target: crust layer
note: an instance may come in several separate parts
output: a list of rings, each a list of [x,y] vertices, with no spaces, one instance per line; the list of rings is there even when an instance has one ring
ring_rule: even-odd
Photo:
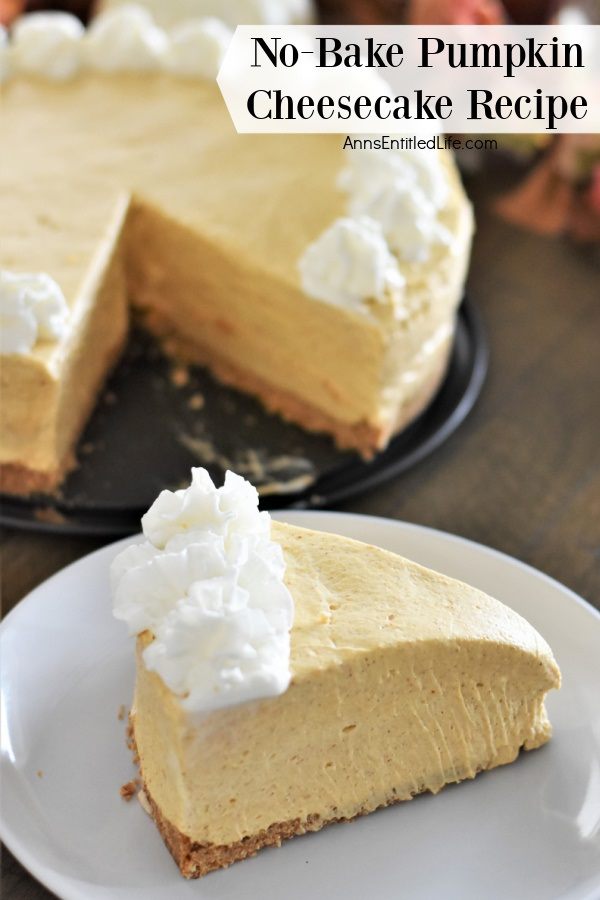
[[[53,493],[66,476],[76,465],[75,455],[71,453],[60,468],[49,472],[35,470],[19,464],[0,464],[0,489],[2,493],[26,496],[36,493]]]

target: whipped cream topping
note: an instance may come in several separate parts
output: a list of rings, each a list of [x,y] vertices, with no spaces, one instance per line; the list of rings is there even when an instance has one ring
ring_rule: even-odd
[[[347,152],[348,166],[339,174],[338,185],[348,193],[348,209],[353,216],[367,215],[379,222],[393,252],[406,262],[423,262],[428,260],[435,244],[450,244],[450,234],[437,217],[446,202],[449,190],[447,180],[438,154],[427,150],[385,151],[359,150]]]
[[[428,149],[402,150],[387,150],[361,149],[346,151],[347,166],[340,173],[338,185],[354,199],[362,199],[387,186],[393,180],[400,179],[408,184],[412,183],[418,186],[436,211],[442,209],[448,200],[449,187],[445,171],[438,153]]]
[[[349,207],[354,216],[366,215],[379,222],[391,249],[401,259],[408,262],[424,262],[429,259],[432,247],[437,244],[450,244],[450,233],[437,218],[435,208],[417,183],[401,177],[396,177],[377,191],[367,192],[350,200]]]
[[[150,630],[155,638],[142,654],[147,668],[157,673],[189,712],[205,712],[285,692],[290,682],[290,631],[293,620],[293,600],[284,582],[285,565],[281,546],[270,539],[270,516],[258,510],[258,492],[249,482],[229,471],[222,487],[217,488],[204,468],[194,468],[190,486],[184,490],[162,492],[141,521],[146,542],[130,546],[116,557],[111,568],[114,616],[126,622],[132,635]]]
[[[217,17],[223,20],[232,28],[242,24],[300,24],[314,21],[315,11],[312,0],[167,0],[143,0],[142,5],[151,11],[157,23],[166,28],[191,19],[206,17]],[[106,10],[121,6],[128,0],[103,0],[101,9]]]
[[[85,40],[85,55],[87,65],[92,69],[105,72],[130,71],[142,71],[158,69],[161,57],[167,49],[168,43],[167,34],[154,23],[153,18],[147,10],[137,5],[125,5],[114,10],[108,11],[93,21],[88,30]]]
[[[449,198],[450,190],[447,175],[438,152],[433,152],[428,149],[399,151],[413,167],[419,184],[428,199],[437,211],[444,208]]]
[[[6,47],[6,35],[0,34],[0,80],[13,72],[39,75],[53,80],[67,80],[83,69],[106,73],[160,71],[187,78],[215,79],[231,37],[231,30],[218,18],[206,18],[181,22],[168,33],[157,25],[148,9],[136,4],[122,4],[96,17],[86,32],[77,18],[65,13],[34,13],[21,17],[12,28],[10,41]]]
[[[9,61],[8,38],[6,29],[0,24],[0,84],[8,78],[9,68]]]
[[[25,274],[0,270],[0,354],[25,354],[30,352],[38,342],[59,340],[66,332],[69,316],[69,309],[59,285],[46,273]]]
[[[311,22],[314,18],[315,12],[311,0],[226,0],[222,3],[224,16],[232,25],[243,24],[264,24],[273,25],[296,24],[305,24]]]
[[[168,71],[178,76],[194,78],[216,78],[232,35],[230,29],[220,20],[213,17],[199,20],[184,22],[178,25],[171,31],[169,43],[162,60],[163,67]]]
[[[65,80],[74,76],[81,67],[83,26],[77,18],[67,13],[54,12],[40,13],[25,16],[17,21],[11,31],[11,47],[12,65],[15,70],[31,74],[40,75],[53,80]]]
[[[348,194],[348,217],[339,219],[306,249],[298,264],[304,291],[315,298],[367,313],[373,313],[372,300],[392,306],[396,317],[401,319],[409,315],[404,302],[398,302],[399,290],[406,284],[399,263],[425,263],[435,246],[451,246],[451,234],[438,217],[449,196],[448,180],[438,154],[428,150],[386,151],[365,149],[346,151],[347,164],[338,176],[338,186]]]
[[[315,241],[307,247],[299,262],[299,268],[303,290],[309,295],[321,300],[365,313],[370,313],[373,302],[391,305],[399,309],[405,281],[396,260],[390,252],[380,224],[368,217],[353,218],[339,218]]]

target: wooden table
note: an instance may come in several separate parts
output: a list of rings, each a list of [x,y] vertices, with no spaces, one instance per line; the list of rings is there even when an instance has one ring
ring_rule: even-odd
[[[491,370],[480,400],[469,419],[445,446],[407,475],[339,508],[424,524],[473,539],[517,557],[550,574],[600,608],[600,260],[597,252],[561,241],[528,235],[500,222],[490,211],[490,199],[515,176],[507,166],[471,178],[468,189],[476,204],[478,225],[470,277],[470,291],[483,313],[491,348]],[[3,541],[4,607],[7,611],[31,589],[65,565],[101,545],[99,540],[7,531]],[[14,900],[32,900],[49,896],[5,850],[3,870],[4,895]]]

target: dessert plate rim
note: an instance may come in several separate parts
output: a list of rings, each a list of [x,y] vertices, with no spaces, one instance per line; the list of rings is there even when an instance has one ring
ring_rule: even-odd
[[[37,587],[10,611],[0,625],[0,639],[3,645],[3,697],[2,764],[4,785],[10,789],[0,808],[0,837],[8,848],[41,883],[65,900],[184,898],[194,889],[196,899],[236,897],[241,872],[247,887],[271,873],[294,872],[294,864],[313,862],[311,877],[323,867],[322,848],[357,850],[352,841],[363,840],[376,858],[375,842],[386,837],[386,829],[403,815],[392,811],[413,807],[398,828],[416,826],[427,803],[430,826],[435,829],[445,803],[476,813],[490,799],[502,809],[506,786],[523,785],[533,793],[520,803],[535,803],[534,789],[544,788],[539,823],[553,838],[567,822],[582,831],[578,840],[570,830],[563,850],[547,848],[548,860],[528,860],[528,899],[595,900],[600,894],[600,803],[594,805],[594,796],[600,798],[600,765],[583,786],[587,750],[600,751],[600,699],[592,693],[594,672],[600,665],[592,650],[600,638],[600,613],[570,589],[518,559],[465,538],[420,525],[351,513],[289,510],[272,514],[276,519],[364,540],[394,550],[491,592],[490,581],[497,582],[499,599],[506,601],[506,591],[518,592],[516,607],[548,639],[564,672],[564,688],[548,698],[556,735],[548,746],[509,766],[484,775],[465,786],[447,788],[438,798],[426,798],[366,817],[351,828],[342,825],[293,842],[191,885],[182,879],[150,823],[134,803],[126,805],[118,797],[118,786],[128,779],[118,764],[110,782],[117,800],[114,814],[131,823],[156,854],[161,877],[167,879],[169,887],[151,889],[134,881],[121,887],[110,881],[110,859],[99,862],[108,879],[85,880],[86,863],[76,851],[57,850],[60,866],[49,864],[43,839],[49,840],[52,826],[60,836],[60,817],[43,793],[48,785],[52,797],[52,771],[37,779],[35,772],[43,746],[27,745],[27,731],[33,733],[32,716],[48,714],[42,702],[50,689],[59,699],[66,686],[44,676],[54,653],[61,653],[67,670],[78,651],[74,643],[81,621],[98,626],[97,643],[89,649],[90,663],[101,681],[109,676],[113,639],[107,646],[103,629],[112,632],[106,577],[109,560],[120,548],[140,536],[122,539],[77,560]],[[586,869],[564,889],[548,895],[545,884],[535,882],[536,863],[550,862],[551,854],[563,853],[562,865],[580,865],[569,852],[596,861],[592,874]],[[508,895],[500,877],[497,895],[482,892],[486,865],[493,869],[498,860],[490,854],[474,875],[449,863],[446,898],[486,896],[487,900]],[[567,799],[556,786],[556,764],[569,752],[573,771],[563,773],[581,804],[569,814],[561,805]],[[51,630],[55,646],[36,657],[28,643],[37,630]],[[361,890],[373,890],[379,883],[377,870],[365,865]],[[40,834],[27,831],[27,820],[34,808],[41,811]],[[57,630],[52,616],[71,612],[68,628]],[[328,872],[332,892],[339,877],[339,891],[345,891],[343,874]],[[591,719],[579,721],[572,704],[584,704]],[[581,738],[579,759],[569,747],[574,730]],[[393,882],[388,891],[375,888],[377,898],[395,898]],[[422,894],[411,892],[414,899],[431,897],[425,877]],[[510,836],[503,847],[494,848],[499,858],[510,851]],[[111,721],[117,718],[114,698],[108,699]],[[78,691],[84,701],[87,689],[84,678]],[[583,815],[587,809],[587,832],[583,835]],[[118,635],[125,631],[121,623],[113,623]],[[75,801],[75,815],[86,817]],[[99,788],[90,785],[90,800]],[[460,883],[464,893],[451,892]],[[552,788],[543,780],[551,776]],[[599,810],[590,819],[590,808]],[[303,868],[297,869],[301,884]]]

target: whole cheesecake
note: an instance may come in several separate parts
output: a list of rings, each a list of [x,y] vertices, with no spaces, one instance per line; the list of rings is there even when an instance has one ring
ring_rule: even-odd
[[[225,39],[215,23],[192,25],[173,43],[139,10],[137,19],[129,8],[97,20],[90,32],[51,44],[30,17],[18,23],[5,55],[14,69],[2,87],[3,156],[7,163],[0,171],[1,250],[0,308],[6,336],[3,340],[0,475],[4,491],[53,490],[74,463],[75,444],[109,368],[119,356],[126,336],[130,306],[173,355],[208,366],[219,380],[259,397],[265,407],[306,428],[330,434],[338,444],[370,457],[429,403],[445,372],[470,246],[473,218],[451,156],[434,151],[396,152],[342,151],[343,137],[338,135],[266,136],[236,134],[214,78],[205,77],[205,66],[215,65]],[[127,24],[130,44],[121,49],[117,39]],[[141,71],[125,71],[139,58]]]
[[[131,722],[143,783],[143,799],[183,875],[192,879],[255,854],[261,847],[399,802],[513,761],[522,749],[531,750],[545,743],[552,733],[543,702],[548,689],[560,687],[560,673],[548,645],[518,614],[480,591],[378,548],[342,537],[267,521],[248,485],[229,472],[224,487],[215,489],[205,472],[196,469],[189,490],[162,493],[143,521],[147,543],[128,548],[113,563],[114,610],[137,637],[137,676]]]

